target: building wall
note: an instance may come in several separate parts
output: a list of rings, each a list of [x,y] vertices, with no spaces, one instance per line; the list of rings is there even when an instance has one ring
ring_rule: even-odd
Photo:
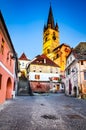
[[[55,73],[59,73],[60,72],[60,68],[58,67],[49,66],[45,65],[46,66],[42,65],[36,65],[32,64],[34,65],[30,65],[29,71],[32,72],[37,72],[50,73],[50,72]]]
[[[43,65],[35,65],[31,64],[29,67],[28,74],[29,77],[28,77],[33,91],[38,92],[45,92],[49,91],[49,89],[55,85],[55,83],[56,85],[58,81],[60,76],[59,75],[59,67],[53,67],[52,65],[52,69],[51,71],[51,66]],[[52,86],[51,84],[52,82]]]
[[[29,80],[34,81],[50,81],[50,78],[57,77],[58,77],[59,80],[59,74],[53,73],[42,73],[38,72],[40,73],[34,72],[29,72]],[[39,78],[36,77],[39,76]],[[53,78],[53,80],[54,80],[54,79]],[[58,81],[58,80],[57,79],[57,81]]]
[[[65,45],[62,45],[61,49],[60,47],[59,50],[56,50],[53,55],[54,57],[53,58],[55,63],[59,65],[60,67],[60,71],[63,72],[64,72],[66,65],[66,58],[69,54],[71,50],[71,48]]]
[[[25,76],[27,76],[26,65],[31,61],[25,60],[18,60],[19,62],[19,68],[22,73],[22,70],[25,74]],[[21,72],[19,75],[20,78],[21,74]]]
[[[79,87],[80,87],[83,94],[86,94],[86,77],[84,77],[84,72],[86,72],[86,61],[84,59],[83,61],[79,61],[79,77],[78,75],[79,81]],[[81,63],[82,62],[84,63]]]
[[[66,86],[65,90],[65,93],[68,95],[74,96],[75,94],[74,88],[76,87],[77,89],[76,93],[78,96],[79,92],[78,79],[78,62],[74,60],[76,59],[75,58],[73,54],[71,53],[67,59],[66,67],[66,71],[65,76],[66,74],[65,78],[66,76],[65,88]]]
[[[70,72],[68,75],[68,70],[66,70],[66,77],[65,82],[66,80],[65,84],[65,88],[66,86],[65,93],[68,95],[72,95],[73,97],[75,93],[74,90],[75,85],[77,88],[77,96],[79,93],[79,86],[78,82],[79,78],[78,80],[78,75],[79,75],[77,70],[74,70],[75,69],[73,68],[78,68],[78,64],[76,63],[75,63],[71,65],[70,68]],[[73,73],[72,70],[73,70],[75,71]],[[71,88],[70,86],[71,83]],[[69,69],[69,68],[68,67],[68,69]]]
[[[12,58],[13,54],[12,48],[10,44],[9,40],[5,31],[1,22],[0,20],[0,103],[2,103],[7,99],[13,98],[12,97],[12,93],[14,86],[14,82],[15,70],[14,66],[15,68],[15,62]]]
[[[12,97],[12,93],[14,85],[14,76],[7,68],[6,69],[4,65],[4,69],[0,63],[0,74],[2,77],[0,81],[1,82],[0,85],[0,103],[2,103],[7,99],[13,98]]]
[[[65,92],[67,95],[71,95],[74,96],[75,91],[74,93],[74,89],[75,85],[77,89],[77,96],[81,95],[80,94],[84,95],[82,94],[86,94],[86,77],[84,77],[84,72],[86,72],[86,61],[84,60],[80,61],[82,60],[76,60],[72,54],[68,57],[67,61],[66,76],[66,80],[65,85],[66,87]],[[70,84],[71,82],[71,91],[70,89]],[[70,90],[71,92],[71,94],[69,94],[69,92]],[[70,83],[69,82],[70,80]]]

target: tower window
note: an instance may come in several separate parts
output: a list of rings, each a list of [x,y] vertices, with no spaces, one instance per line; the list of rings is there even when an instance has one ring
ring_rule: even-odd
[[[51,50],[47,49],[47,53],[50,53],[50,51]]]
[[[53,32],[53,38],[52,36],[53,40],[56,40],[55,32]]]
[[[59,54],[58,55],[57,53],[56,58],[59,58]]]
[[[45,40],[45,42],[49,39],[46,37]]]

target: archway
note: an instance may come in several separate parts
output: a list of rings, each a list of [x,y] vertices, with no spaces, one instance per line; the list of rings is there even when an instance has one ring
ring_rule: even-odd
[[[7,82],[6,91],[6,99],[10,99],[12,96],[12,85],[11,78],[8,78]]]

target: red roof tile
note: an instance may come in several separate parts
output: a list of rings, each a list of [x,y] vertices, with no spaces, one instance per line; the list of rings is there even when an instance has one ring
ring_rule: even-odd
[[[44,54],[36,56],[36,60],[35,58],[31,63],[32,64],[45,65],[53,66],[56,67],[60,67],[58,65],[54,63],[51,59],[50,59],[45,55]]]
[[[26,56],[24,52],[20,57],[19,60],[29,60]]]

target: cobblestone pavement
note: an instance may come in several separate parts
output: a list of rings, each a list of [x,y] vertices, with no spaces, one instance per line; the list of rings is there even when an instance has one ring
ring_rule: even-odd
[[[44,95],[26,96],[19,96],[12,100],[8,101],[7,101],[2,105],[0,105],[0,130],[86,130],[86,100],[74,98],[72,97],[68,97],[63,94],[48,94],[50,95],[45,94]]]

